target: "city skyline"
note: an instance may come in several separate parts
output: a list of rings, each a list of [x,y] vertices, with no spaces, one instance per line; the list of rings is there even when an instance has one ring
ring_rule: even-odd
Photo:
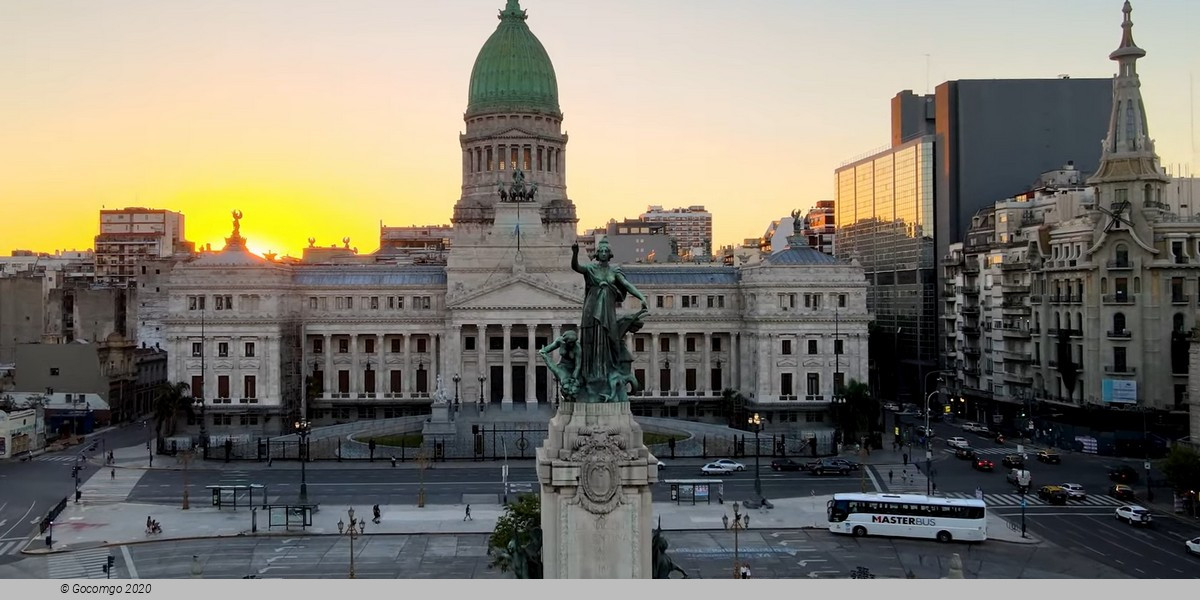
[[[299,255],[310,236],[325,247],[349,236],[362,253],[377,248],[379,225],[447,224],[461,181],[460,131],[472,63],[504,0],[474,0],[440,5],[370,2],[334,9],[310,2],[210,2],[200,6],[130,1],[100,6],[80,2],[0,6],[0,31],[16,50],[0,58],[12,86],[0,104],[8,133],[0,158],[10,167],[0,179],[6,208],[55,206],[55,211],[28,211],[0,226],[1,251],[91,248],[100,208],[143,206],[184,212],[187,240],[219,247],[230,231],[229,210],[244,211],[243,232],[254,252]],[[569,147],[568,193],[578,207],[580,230],[642,213],[648,205],[705,205],[714,217],[714,247],[758,236],[772,220],[833,196],[833,168],[887,142],[889,99],[904,88],[924,94],[946,79],[1111,77],[1117,66],[1106,58],[1120,37],[1118,1],[966,7],[943,1],[924,2],[921,10],[898,10],[881,2],[792,4],[693,2],[587,4],[525,0],[529,26],[546,47],[556,70]],[[1137,40],[1149,53],[1139,66],[1153,136],[1165,166],[1196,170],[1192,95],[1200,45],[1184,29],[1200,12],[1187,2],[1142,2],[1134,5]],[[1045,38],[1024,34],[1034,18]],[[815,47],[819,62],[807,61],[804,49]],[[919,25],[938,37],[918,40]],[[1045,62],[1047,44],[1057,60]]]

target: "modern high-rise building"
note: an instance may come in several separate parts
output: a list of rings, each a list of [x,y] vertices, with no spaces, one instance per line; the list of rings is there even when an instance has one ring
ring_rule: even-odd
[[[678,256],[686,259],[695,254],[712,255],[712,215],[701,205],[695,205],[684,208],[665,209],[659,205],[651,205],[639,218],[644,221],[664,224],[668,235],[675,239]]]
[[[814,205],[803,218],[798,232],[808,246],[827,254],[833,255],[835,242],[836,231],[835,204],[833,200],[821,200]]]
[[[135,207],[100,211],[100,233],[94,238],[96,261],[96,283],[124,287],[136,278],[137,261],[147,258],[170,257],[185,244],[184,233],[184,216],[180,213],[167,210]]]

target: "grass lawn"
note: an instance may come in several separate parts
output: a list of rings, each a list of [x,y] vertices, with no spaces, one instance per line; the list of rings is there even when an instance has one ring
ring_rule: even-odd
[[[401,447],[407,447],[412,448],[421,447],[423,439],[422,434],[417,433],[397,435],[378,436],[364,440],[360,439],[357,441],[364,442],[369,442],[372,438],[378,446]]]
[[[684,434],[667,434],[647,432],[643,432],[643,443],[647,445],[666,444],[672,439],[677,440],[682,440],[687,438],[688,436]]]

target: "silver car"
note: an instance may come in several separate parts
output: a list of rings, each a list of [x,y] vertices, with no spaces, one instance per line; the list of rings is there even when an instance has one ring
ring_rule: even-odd
[[[1063,483],[1059,485],[1067,492],[1068,500],[1086,500],[1087,494],[1084,488],[1080,484],[1072,483]]]

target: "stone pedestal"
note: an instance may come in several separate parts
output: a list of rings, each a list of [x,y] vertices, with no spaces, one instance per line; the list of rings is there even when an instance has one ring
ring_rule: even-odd
[[[547,441],[537,452],[537,470],[541,489],[542,555],[545,579],[575,579],[608,578],[633,579],[652,577],[652,516],[651,485],[658,480],[657,461],[643,444],[641,427],[632,419],[629,403],[582,404],[563,403],[549,424]]]

